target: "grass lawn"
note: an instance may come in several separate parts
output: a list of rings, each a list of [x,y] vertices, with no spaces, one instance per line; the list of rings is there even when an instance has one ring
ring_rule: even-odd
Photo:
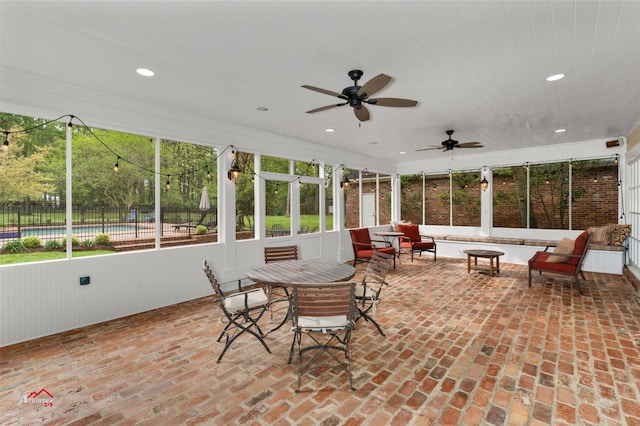
[[[283,228],[288,229],[290,228],[290,217],[286,216],[265,216],[265,225],[266,229],[269,229],[275,224],[281,225]],[[306,228],[310,230],[319,230],[319,215],[300,215],[300,224],[301,228]],[[333,215],[326,215],[325,220],[327,230],[331,230],[333,226]]]
[[[44,252],[12,253],[4,254],[0,255],[0,265],[34,262],[45,261],[47,260],[66,259],[66,252],[52,251],[42,251]],[[107,250],[89,250],[87,251],[74,251],[72,255],[74,258],[79,257],[91,256],[115,253],[115,251]]]

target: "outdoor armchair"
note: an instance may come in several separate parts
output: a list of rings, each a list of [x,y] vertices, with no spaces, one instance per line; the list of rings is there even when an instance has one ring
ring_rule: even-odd
[[[436,259],[436,244],[434,238],[430,236],[422,235],[419,232],[419,226],[416,224],[403,224],[399,223],[397,226],[398,231],[404,233],[405,235],[399,239],[399,243],[400,253],[404,250],[409,250],[411,253],[411,260],[413,263],[414,256],[414,252],[418,252],[420,257],[423,252],[428,252],[433,253],[435,263]]]
[[[545,272],[567,275],[573,276],[579,291],[582,294],[580,283],[578,276],[580,274],[584,280],[585,278],[582,272],[581,267],[589,247],[591,236],[588,232],[584,231],[573,242],[568,239],[564,239],[559,246],[547,245],[544,251],[537,251],[528,262],[529,270],[529,287],[531,287],[532,271],[537,270],[541,274]],[[547,250],[552,247],[556,247],[553,253]],[[568,250],[561,250],[560,247],[568,247]],[[569,244],[573,243],[572,249]]]
[[[354,255],[354,266],[360,261],[369,261],[376,250],[394,256],[394,269],[395,267],[395,248],[381,241],[379,242],[372,242],[368,228],[358,228],[350,230]],[[380,243],[386,244],[380,247]]]

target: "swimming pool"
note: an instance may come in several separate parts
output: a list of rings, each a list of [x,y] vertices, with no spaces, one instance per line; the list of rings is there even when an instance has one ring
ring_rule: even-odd
[[[81,235],[105,233],[109,234],[135,232],[137,226],[131,225],[94,225],[92,226],[74,226],[72,231],[73,235]],[[66,227],[43,227],[41,228],[22,228],[20,233],[21,237],[34,236],[42,237],[43,236],[62,235],[66,234]]]

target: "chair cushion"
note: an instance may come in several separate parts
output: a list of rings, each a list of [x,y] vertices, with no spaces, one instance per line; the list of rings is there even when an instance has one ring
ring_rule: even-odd
[[[361,258],[368,258],[372,257],[374,250],[372,249],[357,249],[355,253],[356,253],[356,257]]]
[[[308,316],[298,316],[298,327],[309,330],[322,332],[342,329],[348,325],[347,316],[345,315],[338,315],[334,316],[326,316],[322,317]]]
[[[224,299],[224,303],[225,309],[229,312],[234,312],[243,311],[245,308],[245,294],[236,294],[234,295],[228,296]],[[266,295],[262,289],[256,289],[256,290],[247,292],[247,304],[249,309],[264,305],[268,303],[268,299]]]
[[[401,232],[411,239],[412,242],[417,242],[422,241],[419,232],[419,226],[416,224],[406,224],[398,223],[397,227],[399,232]]]
[[[404,240],[400,240],[399,247],[405,249],[411,249],[412,247],[412,242],[410,241]]]
[[[563,238],[558,246],[555,247],[553,254],[549,255],[546,261],[554,263],[567,262],[573,252],[575,243],[574,240],[567,238]]]
[[[358,229],[353,229],[349,232],[351,232],[352,241],[360,243],[371,244],[371,239],[368,228],[356,228]]]
[[[377,292],[368,285],[366,287],[366,293],[365,290],[365,286],[361,284],[355,286],[355,297],[359,299],[375,299],[377,295]]]
[[[589,234],[587,231],[583,231],[576,239],[574,245],[573,255],[578,255],[575,257],[571,257],[568,261],[568,263],[577,266],[580,261],[580,257],[576,257],[584,254],[588,248],[586,246],[589,239]]]
[[[553,271],[561,273],[570,274],[574,274],[576,271],[576,265],[573,265],[568,262],[547,262],[548,257],[552,255],[552,253],[542,252],[538,252],[530,261],[530,269],[541,269],[547,271]]]
[[[413,249],[416,250],[428,250],[433,248],[435,244],[431,242],[423,241],[419,241],[421,242],[413,242]]]
[[[393,247],[378,247],[377,246],[376,251],[392,255],[395,255],[395,248]]]

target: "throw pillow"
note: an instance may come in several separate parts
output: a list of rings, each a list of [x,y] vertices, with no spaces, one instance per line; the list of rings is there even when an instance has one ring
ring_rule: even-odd
[[[631,233],[631,225],[617,224],[612,225],[612,230],[610,234],[609,241],[609,245],[616,245],[621,246],[623,243]]]
[[[567,238],[563,238],[559,245],[554,249],[553,253],[547,258],[546,262],[556,263],[560,263],[568,261],[574,249],[574,240]]]
[[[598,227],[592,227],[587,230],[592,236],[591,239],[591,244],[609,245],[610,233],[612,228],[608,225],[604,226]]]

